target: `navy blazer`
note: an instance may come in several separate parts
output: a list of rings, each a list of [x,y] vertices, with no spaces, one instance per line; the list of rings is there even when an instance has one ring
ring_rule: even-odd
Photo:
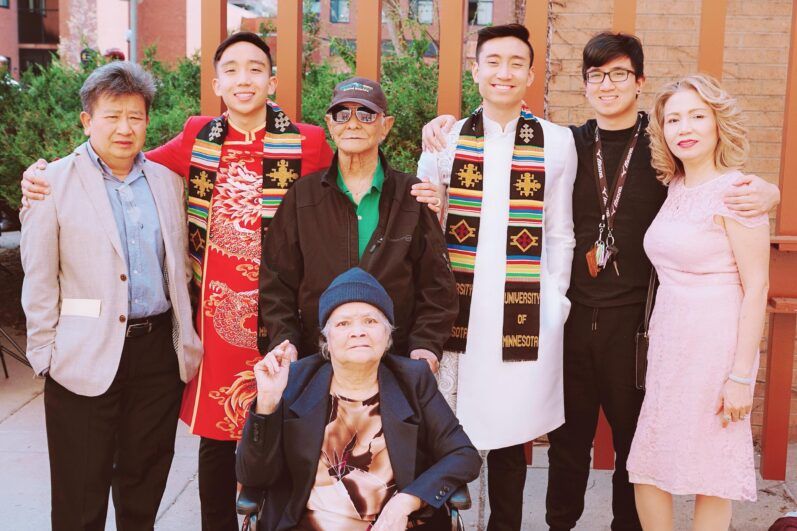
[[[288,530],[296,526],[305,510],[315,479],[329,413],[332,364],[317,354],[291,363],[288,383],[276,410],[270,415],[255,415],[253,405],[237,450],[236,469],[238,481],[243,485],[268,490],[261,521],[266,531]],[[416,496],[438,510],[456,489],[478,477],[481,464],[481,458],[438,389],[437,383],[426,362],[386,354],[378,368],[381,419],[388,453],[398,491]]]

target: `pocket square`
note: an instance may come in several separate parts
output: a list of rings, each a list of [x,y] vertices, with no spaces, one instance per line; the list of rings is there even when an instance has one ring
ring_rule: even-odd
[[[98,318],[100,314],[101,303],[101,299],[83,299],[63,298],[61,305],[61,316],[76,316]]]

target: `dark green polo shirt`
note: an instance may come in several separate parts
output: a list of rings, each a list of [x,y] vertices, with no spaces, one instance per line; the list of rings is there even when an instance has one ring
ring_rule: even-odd
[[[375,170],[372,183],[371,188],[361,199],[359,205],[355,201],[352,194],[345,184],[340,169],[338,169],[337,184],[340,190],[343,191],[355,207],[358,221],[358,257],[361,259],[367,245],[371,238],[379,220],[379,204],[384,178],[384,173],[380,160]]]

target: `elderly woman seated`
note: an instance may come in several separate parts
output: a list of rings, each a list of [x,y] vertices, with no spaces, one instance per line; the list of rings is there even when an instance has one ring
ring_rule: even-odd
[[[269,334],[268,350],[288,340],[287,350],[301,357],[313,354],[318,344],[319,324],[316,320],[319,296],[335,277],[356,265],[377,278],[395,303],[394,352],[416,359],[425,359],[434,372],[458,311],[458,297],[443,235],[437,217],[411,195],[412,185],[420,182],[414,176],[394,170],[380,149],[394,122],[380,84],[366,78],[352,78],[337,84],[327,111],[326,124],[338,149],[329,169],[299,179],[288,191],[269,227],[262,250],[260,295],[262,324]]]
[[[446,529],[445,501],[456,489],[477,477],[482,460],[437,388],[436,381],[424,362],[386,354],[390,345],[395,311],[390,297],[376,279],[362,269],[354,268],[338,276],[320,297],[318,315],[322,329],[321,352],[292,363],[284,342],[266,355],[254,368],[258,392],[237,451],[237,479],[245,486],[264,488],[267,492],[260,523],[264,530],[367,530],[404,530],[409,526],[420,529]],[[423,522],[413,521],[410,514],[427,504],[436,509],[433,519]]]

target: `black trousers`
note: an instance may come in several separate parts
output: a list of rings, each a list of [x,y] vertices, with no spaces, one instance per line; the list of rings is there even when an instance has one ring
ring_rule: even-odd
[[[238,531],[238,522],[236,508],[237,484],[235,472],[235,456],[237,441],[221,441],[203,437],[200,441],[199,454],[198,477],[202,524],[202,531]]]
[[[147,335],[126,339],[117,373],[109,389],[100,396],[90,397],[74,394],[49,376],[45,384],[44,399],[51,477],[52,507],[52,529],[56,531],[77,531],[104,530],[107,515],[108,493],[112,488],[117,530],[152,530],[172,462],[179,409],[184,385],[180,380],[177,358],[172,344],[171,325],[165,322]]]
[[[490,508],[490,514],[487,531],[517,531],[521,530],[523,497],[527,468],[523,444],[488,451],[487,457],[488,475],[488,492]]]
[[[565,424],[549,434],[549,480],[546,501],[546,521],[552,530],[570,530],[575,526],[584,509],[584,498],[590,470],[591,450],[601,405],[611,426],[615,453],[615,469],[612,480],[613,530],[642,530],[635,507],[633,486],[629,483],[626,462],[635,430],[644,394],[635,388],[635,334],[643,318],[644,304],[638,304],[598,309],[574,303],[564,329],[564,382]]]

